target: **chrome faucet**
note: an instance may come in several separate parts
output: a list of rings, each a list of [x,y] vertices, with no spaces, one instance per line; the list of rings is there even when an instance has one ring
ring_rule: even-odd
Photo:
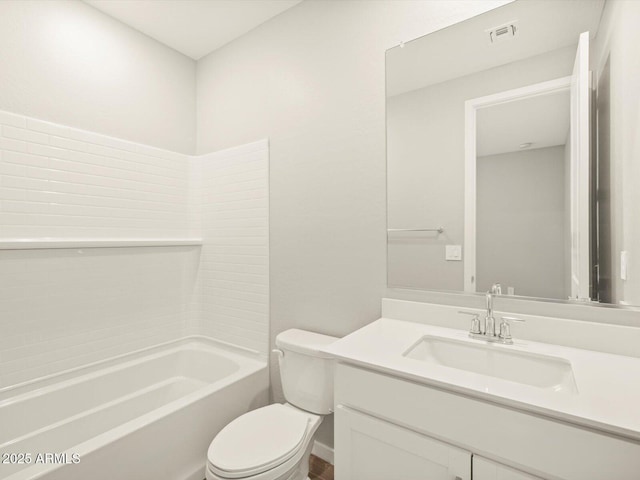
[[[493,310],[493,295],[501,295],[501,285],[498,283],[496,283],[487,291],[486,296],[486,312],[484,320],[484,330],[481,332],[488,337],[496,337],[495,324],[495,320]]]
[[[509,321],[525,321],[516,317],[502,316],[498,334],[496,331],[496,322],[494,316],[493,301],[494,295],[501,295],[501,285],[497,282],[486,292],[486,310],[483,320],[480,319],[480,314],[474,312],[460,311],[459,313],[473,316],[469,333],[469,337],[478,339],[482,339],[489,342],[498,342],[506,344],[512,344],[513,340],[510,331]]]

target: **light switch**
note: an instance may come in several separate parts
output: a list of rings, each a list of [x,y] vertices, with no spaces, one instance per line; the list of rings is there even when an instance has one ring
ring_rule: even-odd
[[[445,260],[450,261],[462,261],[462,245],[445,245]]]

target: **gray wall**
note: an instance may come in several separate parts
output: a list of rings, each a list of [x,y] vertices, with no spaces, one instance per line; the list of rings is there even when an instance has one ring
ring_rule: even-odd
[[[128,140],[184,153],[195,153],[195,61],[77,0],[34,1],[2,0],[0,5],[0,63],[2,70],[0,77],[0,109]]]
[[[378,318],[386,285],[385,104],[385,49],[490,9],[504,2],[450,1],[413,2],[409,1],[305,1],[198,62],[198,148],[200,153],[270,137],[270,234],[271,342],[280,331],[293,327],[342,336]],[[278,372],[271,361],[275,400],[281,400]],[[331,422],[327,422],[320,439],[332,445]]]
[[[388,265],[389,285],[425,289],[463,291],[463,262],[445,260],[445,244],[463,244],[464,223],[464,102],[469,99],[570,75],[575,57],[575,47],[569,47],[389,98],[387,103],[388,193],[388,220],[390,228],[425,228],[442,225],[446,231],[442,235],[424,234],[391,234],[388,249],[389,261]]]
[[[493,283],[501,283],[505,294],[508,287],[514,287],[516,295],[562,299],[567,299],[566,278],[570,275],[565,266],[565,219],[565,146],[550,147],[481,157],[477,158],[477,291],[487,291]]]

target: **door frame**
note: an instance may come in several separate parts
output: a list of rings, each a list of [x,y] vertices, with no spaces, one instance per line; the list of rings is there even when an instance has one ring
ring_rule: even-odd
[[[464,291],[470,293],[476,293],[476,206],[477,198],[476,185],[477,167],[476,148],[477,142],[476,117],[479,109],[539,96],[557,93],[571,88],[572,76],[567,76],[556,79],[505,91],[465,101],[465,171],[464,190],[465,194],[464,207],[464,253],[463,258],[464,280]]]

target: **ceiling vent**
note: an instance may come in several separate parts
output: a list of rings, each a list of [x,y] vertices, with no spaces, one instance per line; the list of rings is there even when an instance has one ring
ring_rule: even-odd
[[[513,21],[503,25],[490,29],[486,31],[489,37],[489,42],[493,44],[506,41],[514,38],[517,30],[517,21]]]

